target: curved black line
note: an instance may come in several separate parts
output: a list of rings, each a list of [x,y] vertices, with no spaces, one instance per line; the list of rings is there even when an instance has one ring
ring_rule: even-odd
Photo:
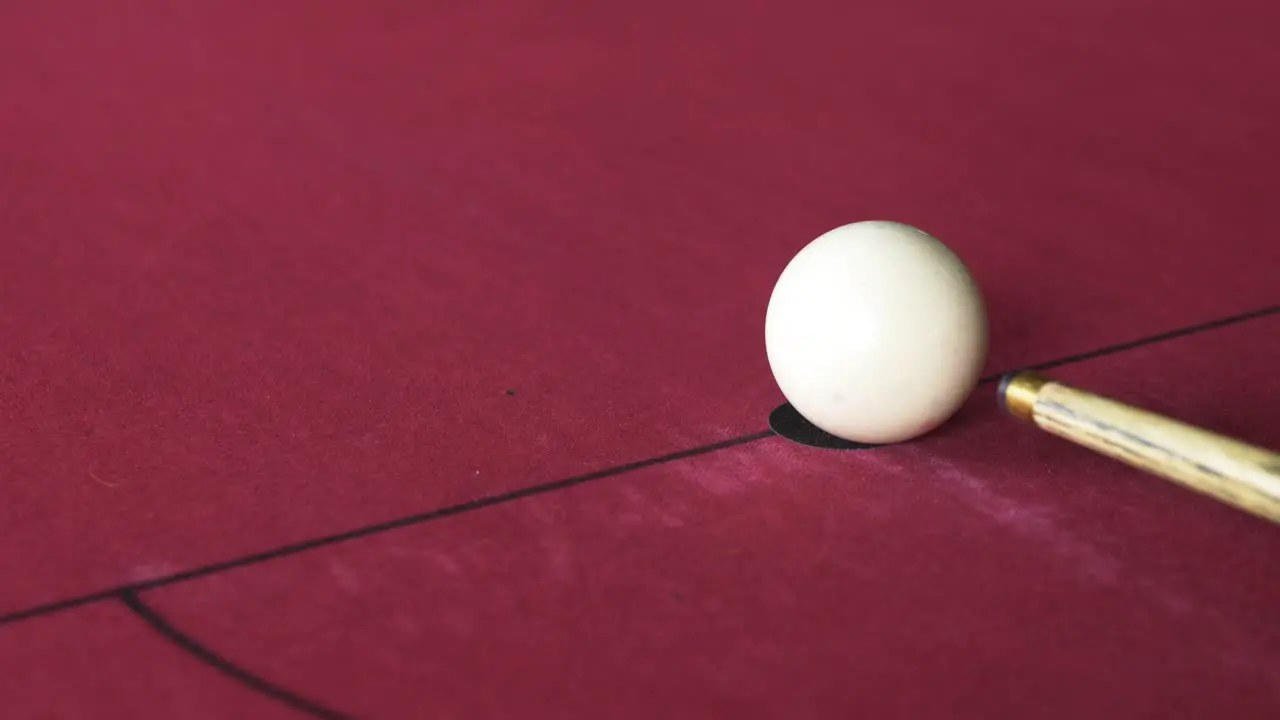
[[[275,548],[137,583],[133,583],[29,607],[0,616],[0,626],[62,611],[142,590],[162,587],[354,539],[431,521],[555,491],[641,469],[751,443],[776,436],[772,429],[755,433],[522,489],[481,498],[476,500]],[[1044,370],[1093,359],[1273,315],[1280,314],[1280,305],[1276,305],[1066,357],[1025,366],[1019,370]],[[985,385],[996,382],[1013,369],[981,378],[980,383]]]
[[[262,678],[238,666],[209,649],[178,629],[141,599],[135,590],[124,590],[115,594],[116,598],[152,629],[176,646],[206,665],[257,692],[289,706],[310,716],[324,720],[347,720],[349,716],[328,708]]]

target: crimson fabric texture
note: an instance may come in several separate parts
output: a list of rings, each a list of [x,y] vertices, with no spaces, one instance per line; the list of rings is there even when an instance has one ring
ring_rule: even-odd
[[[1280,640],[1263,613],[1280,595],[1263,559],[1280,549],[1276,529],[1029,432],[993,412],[987,386],[955,422],[919,443],[862,454],[821,453],[757,435],[780,400],[763,355],[763,313],[773,281],[793,252],[834,225],[876,217],[913,223],[941,237],[969,263],[991,306],[991,372],[1076,356],[1280,304],[1272,202],[1280,158],[1280,107],[1269,81],[1280,73],[1280,9],[1258,2],[837,0],[649,2],[640,8],[568,0],[451,2],[65,0],[0,7],[0,642],[0,705],[9,717],[256,717],[315,715],[374,717],[561,717],[582,710],[618,717],[844,717],[859,708],[928,717],[984,717],[1009,708],[1063,716],[1194,716],[1213,706],[1263,718],[1280,712]],[[1237,324],[1060,367],[1062,375],[1273,444],[1277,321],[1260,315]],[[593,481],[501,504],[486,500],[577,475]],[[121,657],[160,685],[114,680]],[[398,526],[396,520],[472,502],[440,519]]]
[[[429,706],[449,717],[883,717],[1268,717],[1279,707],[1280,627],[1272,620],[1280,583],[1272,569],[1280,533],[1259,520],[1010,422],[987,393],[975,399],[946,429],[915,443],[868,452],[815,451],[775,438],[161,589],[150,595],[159,610],[226,657],[242,659],[254,671],[361,717],[408,717]],[[1064,379],[1280,448],[1273,409],[1280,378],[1259,362],[1212,383],[1197,382],[1244,355],[1280,357],[1280,317],[1081,364],[1057,373]]]

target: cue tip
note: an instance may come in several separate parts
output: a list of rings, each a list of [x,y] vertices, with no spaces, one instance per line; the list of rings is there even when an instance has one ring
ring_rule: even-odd
[[[1041,390],[1050,380],[1046,377],[1037,373],[1028,371],[1016,371],[1007,373],[1001,378],[997,391],[998,403],[1009,414],[1018,419],[1029,422],[1033,420],[1034,406]]]

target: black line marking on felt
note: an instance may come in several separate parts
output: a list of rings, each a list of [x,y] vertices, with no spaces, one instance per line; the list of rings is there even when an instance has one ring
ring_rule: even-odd
[[[214,652],[178,629],[141,599],[135,590],[123,590],[114,594],[127,608],[153,630],[173,644],[206,665],[259,693],[289,706],[310,716],[327,720],[345,720],[349,717],[272,683],[240,667]]]
[[[163,587],[319,548],[474,511],[668,463],[695,457],[773,437],[772,431],[763,431],[692,448],[542,484],[519,489],[339,533],[320,537],[144,581],[122,585],[108,590],[25,609],[0,617],[0,626],[131,593]]]
[[[1276,305],[1154,335],[1139,339],[1053,360],[1038,363],[983,378],[981,382],[987,383],[999,380],[1005,375],[1020,371],[1042,371],[1089,360],[1129,350],[1151,345],[1274,315],[1280,313],[1280,305]]]
[[[349,531],[272,549],[215,564],[211,564],[144,582],[126,585],[30,607],[0,616],[0,626],[31,619],[118,597],[125,593],[170,585],[358,538],[506,503],[641,469],[697,456],[778,436],[771,429],[695,448],[510,492]],[[1070,356],[1027,366],[1024,370],[1043,370],[1097,358],[1202,332],[1261,318],[1280,313],[1280,305],[1277,305]],[[980,385],[999,381],[1004,375],[1019,371],[1015,369],[980,378]]]
[[[6,625],[77,608],[86,605],[117,598],[124,588],[114,588],[30,607],[4,615],[0,615],[0,627]]]

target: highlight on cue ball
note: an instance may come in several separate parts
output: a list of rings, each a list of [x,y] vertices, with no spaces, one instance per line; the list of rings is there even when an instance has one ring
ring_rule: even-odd
[[[881,445],[909,440],[934,430],[955,414],[975,389],[988,353],[988,322],[982,293],[965,265],[951,249],[924,231],[896,221],[862,221],[838,227],[816,238],[797,253],[781,273],[770,298],[765,319],[765,340],[769,366],[783,395],[799,414],[822,431],[851,442]]]

